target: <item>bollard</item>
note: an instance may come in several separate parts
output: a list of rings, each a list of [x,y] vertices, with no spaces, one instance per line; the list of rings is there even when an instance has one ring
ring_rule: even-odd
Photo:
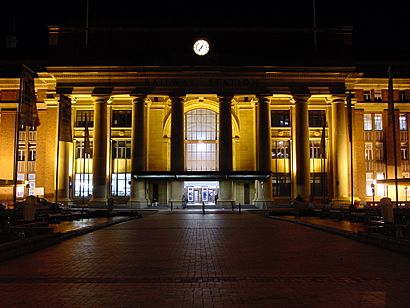
[[[173,211],[173,201],[169,201],[171,202],[171,211]]]
[[[205,213],[205,204],[203,200],[202,205],[202,210],[204,216]]]
[[[238,206],[238,210],[239,212],[237,213],[241,214],[241,203],[240,202]]]

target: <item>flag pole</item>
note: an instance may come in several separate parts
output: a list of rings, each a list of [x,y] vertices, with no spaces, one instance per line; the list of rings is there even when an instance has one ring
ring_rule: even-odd
[[[321,159],[320,162],[321,176],[320,180],[321,180],[323,202],[324,204],[326,193],[325,195],[326,188],[325,184],[324,175],[326,171],[325,165],[326,153],[326,109],[325,111],[323,121],[322,134],[320,144]],[[322,170],[322,166],[323,164],[323,168]]]
[[[55,200],[56,205],[58,202],[58,185],[59,167],[59,149],[60,145],[61,121],[61,95],[63,94],[60,94],[60,100],[58,104],[58,123],[57,142],[57,150],[56,169],[56,183]]]
[[[15,123],[15,143],[14,152],[15,150],[14,160],[13,181],[14,181],[13,190],[13,207],[15,206],[16,202],[17,185],[18,157],[19,138],[20,120],[21,113],[22,97],[23,97],[22,92],[22,87],[23,83],[22,81],[22,77],[20,77],[20,87],[19,100],[17,108],[17,113]]]
[[[395,111],[394,106],[393,85],[392,71],[392,67],[393,66],[389,65],[388,72],[389,77],[388,84],[388,89],[389,103],[390,117],[392,121],[393,139],[393,144],[394,166],[395,180],[396,204],[396,208],[398,208],[399,201],[398,196],[398,181],[397,160],[397,154],[396,133],[396,127],[394,111]]]
[[[349,91],[347,98],[348,119],[348,129],[350,148],[350,169],[351,199],[351,206],[353,206],[354,202],[354,197],[353,176],[353,150],[352,129],[352,109],[351,100],[352,98],[351,91]]]
[[[85,130],[84,134],[83,153],[83,166],[82,185],[82,207],[84,211],[84,201],[85,183],[85,173],[86,153],[87,133],[88,125],[88,121],[86,113],[85,116]]]

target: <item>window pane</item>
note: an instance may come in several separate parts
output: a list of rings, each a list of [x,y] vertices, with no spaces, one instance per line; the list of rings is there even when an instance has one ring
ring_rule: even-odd
[[[371,131],[372,129],[372,119],[371,114],[364,114],[364,130],[367,131]]]
[[[271,113],[271,127],[290,127],[290,111],[288,110],[272,110]]]
[[[383,130],[382,125],[382,115],[380,114],[375,114],[374,117],[375,130],[379,131]]]
[[[323,127],[323,126],[325,119],[325,110],[309,110],[309,127]]]
[[[399,116],[400,130],[403,131],[407,131],[407,116],[406,114],[402,114]]]
[[[132,111],[130,110],[113,110],[112,117],[112,127],[131,127],[132,119]]]
[[[206,109],[196,109],[185,113],[185,133],[186,143],[185,147],[186,155],[186,170],[207,171],[214,171],[218,169],[217,160],[217,155],[218,121],[218,116],[216,112]]]

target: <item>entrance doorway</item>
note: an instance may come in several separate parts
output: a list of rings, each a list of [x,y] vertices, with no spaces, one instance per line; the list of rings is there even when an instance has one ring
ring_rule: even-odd
[[[188,205],[201,205],[203,201],[206,205],[214,205],[219,191],[219,181],[185,181],[184,184],[184,193],[187,198]]]

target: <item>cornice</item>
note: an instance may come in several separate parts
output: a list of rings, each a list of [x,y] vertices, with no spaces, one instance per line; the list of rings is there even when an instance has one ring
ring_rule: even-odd
[[[354,84],[354,89],[387,89],[388,87],[388,78],[358,78]],[[410,89],[410,77],[409,79],[399,78],[393,78],[393,87],[396,89]]]

